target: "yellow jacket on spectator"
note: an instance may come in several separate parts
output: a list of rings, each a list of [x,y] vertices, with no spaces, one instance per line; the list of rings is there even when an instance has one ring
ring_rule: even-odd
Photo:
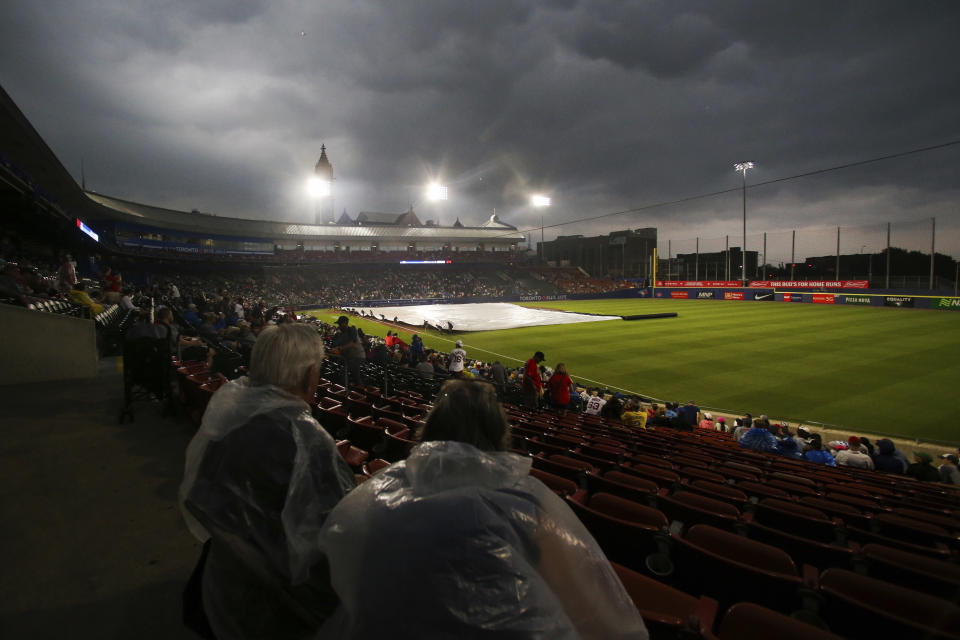
[[[645,410],[639,409],[637,410],[624,412],[621,417],[623,424],[629,428],[642,429],[646,429],[647,413]]]
[[[104,311],[104,306],[101,305],[93,301],[85,291],[72,289],[69,292],[70,299],[74,302],[88,307],[92,318]]]

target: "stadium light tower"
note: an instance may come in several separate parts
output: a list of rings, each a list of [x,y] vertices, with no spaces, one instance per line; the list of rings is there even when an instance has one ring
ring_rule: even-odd
[[[741,253],[742,261],[742,282],[745,287],[747,282],[746,271],[746,176],[747,170],[755,168],[755,163],[749,162],[740,162],[735,164],[735,171],[742,173],[743,183],[742,191],[743,211],[743,241]]]
[[[531,203],[535,208],[542,209],[551,205],[551,198],[540,194],[535,194],[531,196]],[[544,231],[544,220],[542,212],[541,214],[541,260],[545,254]]]
[[[427,185],[426,192],[427,199],[433,202],[446,201],[448,198],[448,188],[444,185],[438,182],[432,182]],[[437,215],[437,226],[440,227],[440,220],[439,209]]]

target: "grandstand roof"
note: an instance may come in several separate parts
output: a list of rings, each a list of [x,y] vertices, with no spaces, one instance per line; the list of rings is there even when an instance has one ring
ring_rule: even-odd
[[[99,211],[105,219],[159,228],[222,235],[258,237],[277,239],[282,237],[323,238],[404,238],[412,240],[420,238],[485,242],[496,240],[507,242],[523,241],[526,237],[508,225],[473,227],[426,227],[368,224],[360,226],[322,225],[276,222],[217,216],[211,214],[173,210],[129,201],[92,192],[83,192],[90,200],[100,205]]]

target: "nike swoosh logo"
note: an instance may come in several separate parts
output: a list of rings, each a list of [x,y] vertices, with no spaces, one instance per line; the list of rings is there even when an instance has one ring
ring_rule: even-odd
[[[760,295],[755,295],[755,299],[760,300],[766,299],[770,297],[772,294],[762,294]]]

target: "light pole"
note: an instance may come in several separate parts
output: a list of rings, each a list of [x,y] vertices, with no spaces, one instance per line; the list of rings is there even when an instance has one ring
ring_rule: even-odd
[[[755,163],[749,162],[740,162],[735,164],[735,171],[742,173],[743,183],[742,193],[743,209],[743,235],[742,258],[742,282],[745,287],[747,282],[746,273],[746,171],[755,167]]]
[[[536,194],[531,196],[531,204],[536,208],[541,209],[541,232],[540,255],[540,259],[543,260],[545,256],[544,229],[544,220],[542,212],[542,209],[551,205],[551,198],[543,195]]]
[[[448,190],[446,186],[438,182],[431,182],[426,189],[426,195],[428,200],[433,202],[446,201],[448,198]],[[437,227],[440,227],[440,218],[439,209],[437,209]]]

